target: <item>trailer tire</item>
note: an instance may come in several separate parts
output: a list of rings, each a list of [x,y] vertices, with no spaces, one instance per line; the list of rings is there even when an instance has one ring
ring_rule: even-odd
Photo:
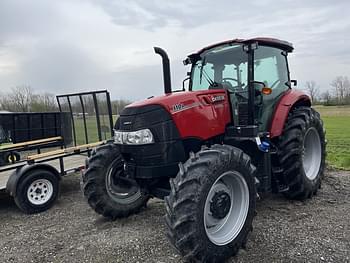
[[[87,168],[83,175],[83,193],[89,204],[95,211],[95,212],[113,220],[131,215],[139,212],[144,207],[145,207],[149,199],[149,195],[143,192],[139,186],[135,186],[134,191],[126,187],[117,188],[119,185],[114,183],[114,179],[119,177],[123,172],[124,166],[124,162],[119,151],[119,147],[112,143],[107,143],[94,150],[87,162]],[[127,192],[121,192],[122,190]]]
[[[48,170],[42,169],[32,169],[27,172],[23,174],[17,183],[16,192],[14,199],[17,206],[24,212],[28,214],[39,213],[48,210],[54,204],[58,197],[59,189],[59,179],[56,174]]]
[[[249,156],[236,147],[225,145],[214,145],[210,148],[204,148],[180,166],[179,172],[174,179],[170,179],[171,191],[170,195],[165,198],[167,235],[171,243],[184,258],[186,262],[223,262],[230,257],[236,255],[240,248],[245,247],[248,236],[252,229],[252,222],[255,215],[256,191],[255,168],[251,163]]]

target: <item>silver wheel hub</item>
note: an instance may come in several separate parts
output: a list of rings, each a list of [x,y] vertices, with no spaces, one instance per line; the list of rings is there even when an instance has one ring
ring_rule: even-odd
[[[27,197],[30,202],[35,205],[42,205],[49,201],[53,194],[53,186],[51,182],[49,180],[45,179],[40,179],[33,181],[30,185],[27,191]]]
[[[303,153],[302,158],[304,171],[307,178],[311,180],[314,180],[317,176],[319,172],[321,163],[322,155],[322,153],[320,137],[317,131],[314,127],[310,127],[307,131],[304,138],[303,147]]]
[[[130,204],[138,200],[142,195],[141,191],[134,181],[123,176],[124,174],[124,168],[118,167],[113,167],[113,164],[112,164],[107,174],[106,181],[105,180],[106,185],[106,189],[108,194],[115,202],[123,205]]]
[[[249,190],[246,182],[242,175],[236,171],[228,171],[220,176],[214,183],[209,191],[204,208],[204,225],[207,236],[211,242],[220,246],[225,245],[233,241],[241,231],[247,218],[249,207]]]

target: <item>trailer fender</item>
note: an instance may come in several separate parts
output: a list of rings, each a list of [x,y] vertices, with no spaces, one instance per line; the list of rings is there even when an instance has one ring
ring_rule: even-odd
[[[43,163],[37,163],[33,164],[27,164],[16,169],[11,175],[7,183],[6,187],[6,191],[13,197],[15,197],[17,192],[17,185],[20,180],[30,171],[35,170],[46,170],[51,172],[55,175],[56,175],[59,181],[61,178],[59,173],[53,166]]]
[[[288,117],[289,112],[294,108],[300,106],[306,106],[311,107],[311,101],[309,96],[303,92],[299,90],[288,90],[281,98],[277,104],[275,108],[271,123],[270,130],[270,134],[271,138],[277,137],[281,135],[283,131],[284,125]]]

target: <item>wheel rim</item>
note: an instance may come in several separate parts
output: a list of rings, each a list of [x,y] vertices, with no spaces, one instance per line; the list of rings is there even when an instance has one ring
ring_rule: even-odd
[[[303,149],[303,153],[302,157],[303,161],[303,166],[306,177],[311,180],[314,180],[317,176],[320,168],[322,155],[321,143],[319,134],[315,128],[311,126],[307,131],[304,138]]]
[[[40,179],[33,181],[30,185],[27,191],[27,197],[30,202],[35,205],[40,205],[44,204],[50,200],[53,195],[53,185],[49,180],[45,179]]]
[[[207,197],[204,209],[204,225],[207,236],[211,242],[220,246],[225,245],[233,241],[238,235],[242,229],[247,218],[249,207],[249,190],[246,182],[242,175],[236,171],[228,171],[220,176],[211,187]]]
[[[116,202],[122,204],[129,204],[134,202],[142,196],[140,188],[136,184],[136,182],[130,179],[123,177],[124,171],[123,166],[116,165],[116,161],[114,161],[108,170],[106,181],[106,189],[109,196]]]

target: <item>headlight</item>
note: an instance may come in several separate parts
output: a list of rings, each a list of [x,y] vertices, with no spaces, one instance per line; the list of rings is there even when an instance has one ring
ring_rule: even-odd
[[[143,145],[141,144],[150,144],[154,142],[153,135],[149,129],[142,129],[144,130],[133,131],[129,132],[123,131],[114,130],[114,142],[118,144]]]

